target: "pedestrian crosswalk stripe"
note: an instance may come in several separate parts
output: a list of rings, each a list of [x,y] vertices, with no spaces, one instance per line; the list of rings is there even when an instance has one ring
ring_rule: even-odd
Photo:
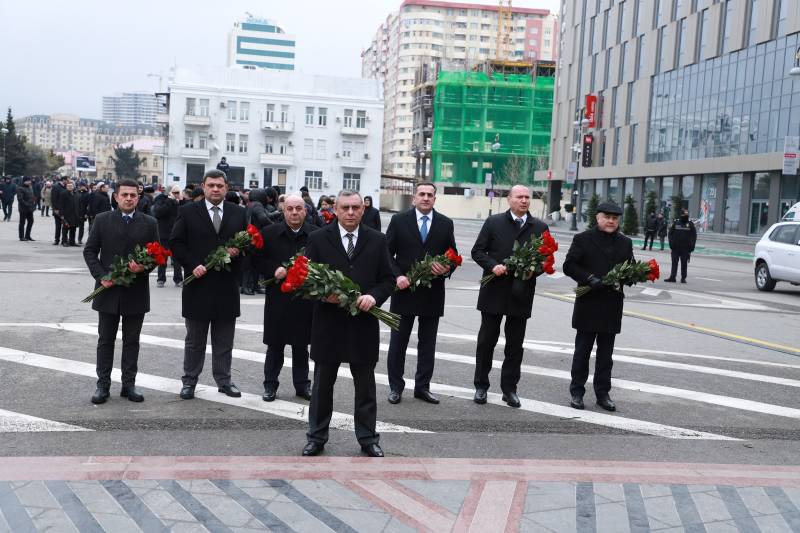
[[[21,432],[68,432],[91,431],[91,429],[81,427],[56,421],[41,418],[7,410],[0,409],[0,433]]]
[[[195,391],[195,397],[204,400],[257,411],[303,422],[307,421],[307,405],[280,400],[267,403],[262,400],[260,395],[242,392],[242,398],[232,398],[217,392],[216,387],[198,384]],[[96,369],[95,365],[78,361],[0,347],[0,360],[89,377],[96,377]],[[177,394],[182,385],[182,381],[139,372],[136,381],[138,387]],[[353,416],[334,411],[330,424],[330,428],[353,431],[354,427]],[[377,432],[426,433],[430,432],[408,427],[378,421]],[[111,378],[115,382],[121,382],[121,371],[114,367]]]
[[[597,425],[639,433],[675,439],[732,440],[739,440],[730,437],[618,416],[587,411],[579,412],[568,407],[521,397],[523,403],[522,410]],[[471,400],[474,393],[473,389],[443,384],[430,383],[431,391]],[[180,349],[184,347],[184,341],[152,335],[141,334],[140,343]],[[238,349],[234,349],[232,357],[263,364],[265,355],[260,352]],[[62,323],[57,327],[69,331],[93,335],[97,332],[91,326]],[[506,407],[499,394],[489,394],[489,403]],[[376,383],[388,386],[389,382],[386,374],[375,373]],[[347,379],[351,378],[348,369],[340,368],[338,376]],[[284,367],[291,367],[291,361],[287,358],[284,363]],[[309,361],[309,368],[313,370],[313,361]],[[389,347],[385,344],[380,347],[385,350]],[[207,346],[206,351],[210,354],[211,347]],[[121,331],[117,335],[121,339]]]

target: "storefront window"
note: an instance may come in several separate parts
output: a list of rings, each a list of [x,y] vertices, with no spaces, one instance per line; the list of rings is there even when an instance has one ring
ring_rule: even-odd
[[[620,197],[619,179],[610,179],[608,183],[608,197],[616,203],[620,205],[622,204]]]
[[[713,227],[715,215],[716,200],[720,183],[720,176],[716,175],[704,175],[702,178],[702,186],[701,191],[700,204],[695,224],[698,231],[703,232],[713,231]]]
[[[674,177],[664,177],[662,180],[662,191],[660,205],[660,211],[664,213],[666,218],[669,219],[671,215],[669,208],[671,204],[671,199],[674,194],[674,184],[675,180]]]
[[[683,200],[682,208],[688,209],[694,193],[694,186],[695,176],[684,176],[681,181],[681,189]]]
[[[771,177],[769,173],[755,173],[753,181],[753,188],[751,198],[749,229],[750,234],[760,235],[766,230],[769,224],[768,211],[769,213],[769,198]]]
[[[735,234],[740,232],[740,218],[742,191],[743,174],[729,174],[728,177],[725,192],[725,206],[724,225],[723,232]]]
[[[588,202],[592,194],[592,185],[593,181],[589,180],[581,180],[580,183],[580,196],[579,203],[580,203],[578,211],[580,214],[580,219],[583,223],[587,221],[587,214]]]
[[[796,203],[800,202],[800,177],[785,175],[781,177],[780,188],[780,207],[779,216],[781,217]]]

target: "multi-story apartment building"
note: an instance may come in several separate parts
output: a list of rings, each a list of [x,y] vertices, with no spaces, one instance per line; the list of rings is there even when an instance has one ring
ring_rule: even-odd
[[[661,208],[674,214],[677,201],[687,208],[700,231],[740,235],[759,235],[800,197],[800,183],[796,174],[782,174],[785,142],[800,134],[800,81],[789,77],[800,43],[800,3],[788,0],[563,0],[561,10],[560,56],[553,117],[551,199],[561,198],[561,185],[587,134],[591,143],[591,166],[578,168],[578,199],[582,213],[591,194],[621,202],[630,193],[641,211],[646,198],[652,191],[661,202]],[[586,112],[586,100],[595,111]]]
[[[272,21],[249,16],[243,21],[236,21],[228,36],[228,45],[227,66],[251,69],[260,68],[282,70],[295,70],[295,37],[287,34],[279,25]]]
[[[204,171],[215,168],[223,155],[230,166],[228,177],[232,186],[252,188],[279,185],[286,192],[297,192],[305,184],[313,195],[334,194],[342,188],[358,190],[377,199],[380,187],[380,156],[383,115],[382,86],[377,80],[343,78],[266,70],[224,69],[193,70],[177,68],[169,84],[169,113],[159,120],[168,120],[168,183],[201,182]]]
[[[383,141],[383,170],[387,173],[404,176],[414,176],[416,159],[412,153],[413,103],[412,91],[415,84],[415,73],[421,65],[440,62],[444,70],[466,70],[488,59],[497,58],[498,6],[448,2],[436,0],[405,0],[398,11],[389,15],[376,32],[369,47],[362,53],[362,77],[377,78],[384,82],[385,119]],[[498,59],[525,60],[554,60],[558,54],[557,32],[558,28],[557,18],[546,9],[531,9],[514,7],[509,15],[508,55]]]
[[[28,141],[43,148],[59,152],[76,151],[89,154],[94,154],[97,148],[105,145],[126,142],[141,137],[158,137],[158,131],[154,125],[121,126],[95,119],[87,119],[68,114],[54,114],[52,115],[33,115],[21,118],[18,122],[18,127]]]
[[[157,107],[155,94],[149,93],[122,93],[121,95],[109,96],[104,96],[102,100],[102,117],[103,121],[122,126],[154,125]]]
[[[107,182],[112,182],[117,180],[113,158],[116,146],[132,146],[141,159],[139,180],[144,184],[158,185],[163,183],[163,140],[152,138],[150,139],[140,139],[115,145],[107,145],[97,150],[96,157],[96,175],[98,179],[102,179]]]

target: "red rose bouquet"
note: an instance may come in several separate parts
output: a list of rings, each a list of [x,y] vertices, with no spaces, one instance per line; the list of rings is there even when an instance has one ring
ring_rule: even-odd
[[[356,283],[338,271],[324,264],[312,262],[304,255],[298,255],[288,269],[286,277],[281,285],[280,290],[285,293],[292,293],[305,299],[312,300],[320,300],[329,296],[336,296],[339,307],[345,309],[353,316],[361,312],[358,308],[356,302],[361,293]],[[367,312],[394,330],[399,329],[400,316],[382,309],[377,306],[374,306]]]
[[[146,244],[144,248],[137,244],[133,252],[126,257],[116,256],[112,262],[111,271],[102,278],[102,280],[111,281],[117,286],[130,287],[139,275],[148,275],[156,266],[166,265],[168,258],[172,255],[171,251],[163,247],[159,242],[154,241]],[[106,290],[105,286],[101,285],[81,301],[85,303],[92,301],[97,295]],[[144,271],[140,273],[135,273],[130,270],[129,265],[132,261],[144,267]]]
[[[323,220],[326,225],[332,223],[335,219],[336,221],[336,217],[334,213],[328,210],[323,210],[322,209],[321,214]]]
[[[552,236],[549,231],[545,231],[540,237],[536,237],[524,244],[515,241],[513,246],[512,255],[502,262],[511,272],[515,278],[527,280],[539,273],[553,274],[555,270],[554,265],[555,261],[554,254],[558,249],[558,244]],[[481,286],[484,286],[497,276],[492,273],[481,278]]]
[[[647,281],[654,282],[660,277],[660,271],[659,266],[655,259],[651,259],[649,262],[639,261],[628,261],[618,264],[607,273],[602,279],[602,283],[622,293],[622,285],[632,285],[638,283]],[[591,288],[588,286],[581,286],[573,289],[578,297],[590,292]]]
[[[250,248],[261,249],[264,245],[264,240],[257,227],[248,223],[247,230],[238,232],[222,246],[218,247],[209,254],[206,258],[204,264],[207,270],[214,270],[219,271],[224,270],[229,271],[232,258],[228,250],[230,248],[235,248],[239,251],[240,255],[244,255]],[[184,279],[184,286],[197,278],[192,274]]]
[[[430,288],[432,280],[439,276],[432,273],[432,264],[437,263],[445,267],[461,266],[463,259],[453,248],[450,248],[443,254],[431,257],[427,255],[421,260],[413,264],[406,275],[410,283],[409,288],[413,293],[418,288],[422,286]]]

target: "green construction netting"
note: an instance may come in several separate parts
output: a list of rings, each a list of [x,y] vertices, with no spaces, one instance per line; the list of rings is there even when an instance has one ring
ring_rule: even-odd
[[[532,183],[534,171],[548,168],[554,87],[554,77],[538,76],[533,80],[531,75],[494,73],[491,77],[481,72],[443,72],[439,74],[434,97],[434,128],[432,142],[432,162],[435,181],[455,183],[484,183],[487,174],[491,174],[494,185],[516,183]]]

